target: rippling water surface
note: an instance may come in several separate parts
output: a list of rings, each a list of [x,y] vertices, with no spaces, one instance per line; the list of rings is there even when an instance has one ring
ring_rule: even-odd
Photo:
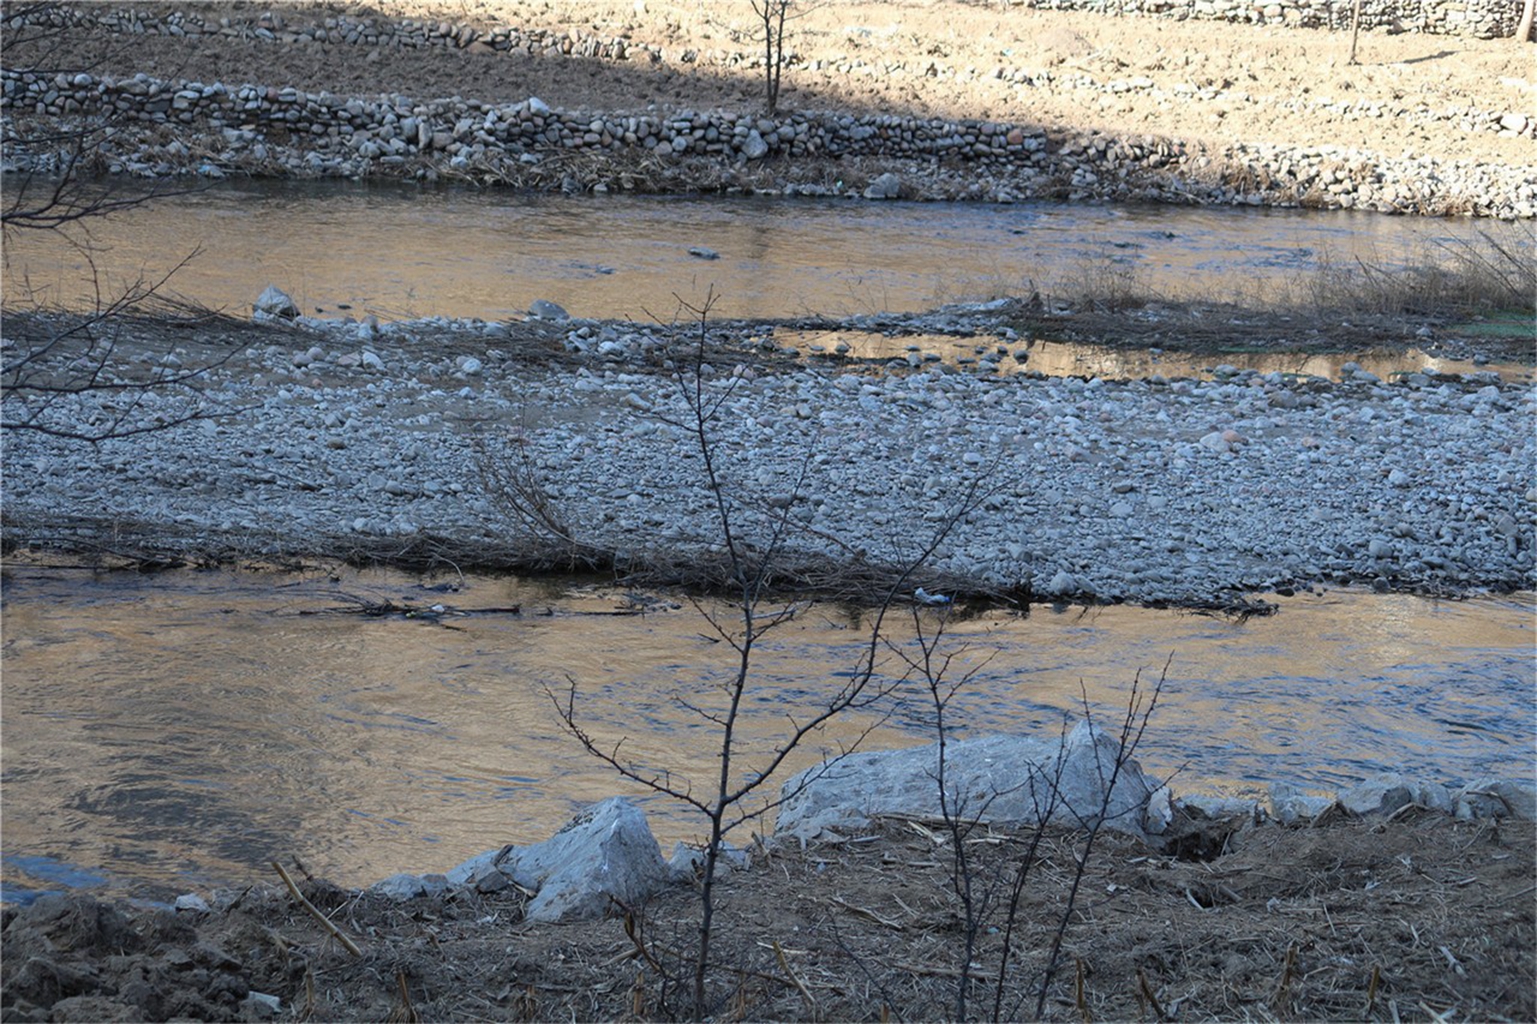
[[[237,182],[163,200],[90,223],[91,260],[49,232],[26,232],[7,240],[6,295],[13,300],[27,284],[58,302],[79,302],[93,263],[108,281],[163,274],[196,247],[202,250],[168,287],[204,304],[243,314],[268,283],[284,288],[307,313],[375,313],[384,318],[440,315],[502,319],[522,315],[536,298],[556,301],[577,317],[669,318],[679,296],[698,303],[710,288],[719,295],[718,316],[775,317],[919,311],[950,301],[1065,287],[1136,288],[1177,298],[1252,298],[1325,264],[1349,269],[1357,258],[1389,266],[1430,260],[1488,230],[1529,246],[1530,237],[1511,225],[1384,216],[1359,212],[1068,204],[876,203],[843,199],[570,197],[342,183]],[[720,258],[702,261],[687,251],[702,245]]]
[[[631,616],[624,593],[567,580],[419,578],[390,573],[286,575],[225,571],[101,575],[22,563],[6,568],[4,592],[4,880],[12,896],[55,886],[99,885],[156,896],[264,877],[266,859],[292,851],[311,869],[344,884],[364,885],[399,870],[441,870],[493,845],[546,839],[580,803],[629,790],[586,757],[562,730],[548,693],[579,684],[579,710],[595,735],[648,762],[704,780],[712,773],[712,731],[680,703],[713,701],[732,664],[699,612],[685,604]],[[975,670],[952,712],[966,733],[1053,729],[1086,698],[1097,716],[1115,716],[1139,671],[1145,686],[1169,669],[1142,760],[1156,774],[1180,773],[1174,788],[1249,793],[1278,778],[1326,793],[1376,771],[1398,770],[1452,783],[1486,774],[1531,775],[1535,764],[1532,595],[1455,602],[1340,592],[1285,600],[1279,616],[1245,621],[1123,607],[982,616],[948,624],[956,674]],[[749,696],[745,737],[761,755],[797,708],[809,706],[859,664],[868,613],[814,604],[763,643]],[[891,747],[927,741],[919,693],[909,687],[883,723],[869,715],[841,722],[790,764],[794,771],[875,724],[868,746]],[[697,823],[657,798],[644,801],[664,844],[697,835]],[[451,608],[440,622],[356,615],[359,600]],[[522,612],[458,616],[451,610],[515,606]],[[907,613],[893,621],[893,641],[911,642]]]

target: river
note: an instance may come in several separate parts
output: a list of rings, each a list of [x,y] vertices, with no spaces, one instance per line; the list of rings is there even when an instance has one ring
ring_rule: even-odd
[[[489,847],[548,838],[580,803],[620,792],[646,798],[588,757],[562,728],[547,691],[564,695],[574,679],[582,721],[605,744],[624,739],[629,756],[703,781],[710,776],[716,732],[680,703],[713,701],[732,661],[698,610],[665,597],[641,615],[624,591],[590,581],[441,576],[426,579],[385,571],[95,573],[26,560],[5,570],[4,882],[12,899],[59,885],[94,885],[149,898],[266,878],[266,860],[288,853],[341,884],[364,885],[400,870],[439,871]],[[1053,731],[1087,704],[1103,722],[1120,715],[1139,672],[1145,689],[1168,670],[1141,761],[1180,791],[1260,794],[1271,779],[1326,793],[1382,770],[1459,783],[1487,774],[1529,778],[1534,767],[1532,595],[1440,602],[1404,596],[1335,592],[1282,599],[1278,616],[1243,620],[1130,607],[1036,609],[1028,618],[998,611],[948,623],[953,679],[972,671],[950,714],[964,736],[997,731]],[[856,667],[868,637],[869,611],[813,603],[767,639],[754,666],[744,725],[749,767],[802,711]],[[874,726],[866,747],[892,747],[929,741],[921,691],[909,683],[881,713],[848,717],[791,760],[792,772]],[[700,824],[665,799],[642,800],[663,843],[697,837]],[[358,615],[361,601],[450,610],[440,621]],[[907,609],[887,623],[893,643],[912,643]],[[455,609],[516,607],[519,613],[453,615]],[[895,675],[894,658],[883,657],[882,679]]]
[[[1435,261],[1484,230],[1521,244],[1520,226],[1332,211],[1130,205],[883,203],[844,199],[569,197],[378,184],[240,181],[162,199],[91,223],[75,236],[84,250],[45,232],[19,232],[7,240],[6,295],[11,300],[27,285],[47,300],[76,306],[88,292],[94,266],[108,284],[163,275],[195,250],[197,254],[167,286],[201,304],[244,315],[263,288],[273,283],[294,297],[303,311],[396,319],[444,315],[494,320],[522,316],[535,299],[554,301],[578,317],[664,319],[675,313],[675,295],[696,303],[713,288],[718,316],[767,318],[919,311],[947,302],[1009,295],[1131,288],[1171,298],[1259,300],[1324,268],[1346,273],[1358,259],[1388,267]],[[703,260],[688,251],[703,246],[719,256]]]
[[[625,593],[590,581],[411,577],[394,573],[197,571],[98,574],[28,558],[4,569],[4,883],[9,899],[60,885],[89,885],[149,897],[264,878],[267,859],[290,851],[340,884],[363,885],[399,870],[442,870],[485,848],[548,837],[581,802],[627,791],[562,730],[548,694],[579,683],[583,721],[645,762],[703,779],[710,774],[714,733],[679,702],[708,699],[728,668],[700,613],[665,596],[640,616]],[[33,295],[71,305],[92,266],[108,281],[161,273],[196,248],[173,288],[199,303],[241,313],[268,283],[325,315],[517,317],[537,298],[558,302],[577,316],[650,318],[714,289],[721,315],[775,317],[917,311],[947,301],[1107,281],[1181,297],[1250,298],[1354,259],[1409,263],[1468,237],[1475,225],[1349,213],[1116,206],[885,204],[841,200],[564,198],[373,185],[234,183],[163,201],[90,225],[91,258],[46,236],[7,242],[6,301]],[[974,670],[952,713],[965,732],[1058,729],[1064,715],[1116,716],[1139,672],[1147,684],[1170,667],[1142,761],[1181,791],[1259,792],[1272,779],[1327,793],[1384,769],[1455,783],[1489,774],[1529,778],[1534,770],[1533,595],[1438,602],[1405,596],[1334,592],[1280,599],[1280,615],[1245,621],[1122,607],[996,612],[949,623],[960,673]],[[869,611],[811,604],[768,640],[755,667],[744,736],[761,755],[787,720],[857,664]],[[931,738],[910,687],[885,719],[849,717],[791,760],[791,771],[872,728],[867,747],[917,744]],[[1104,353],[1042,341],[1027,364],[1035,370],[1132,376],[1179,371],[1155,353]],[[360,600],[521,610],[427,620],[357,615]],[[659,798],[645,799],[665,841],[695,837],[699,825]],[[1276,356],[1275,369],[1338,376],[1340,357]],[[968,341],[920,339],[947,359],[965,359]],[[899,356],[914,340],[871,337],[861,344],[895,346],[857,355]],[[1366,366],[1381,375],[1429,360],[1413,353]],[[912,641],[906,613],[891,624],[893,642]],[[810,334],[779,339],[811,347],[841,340]]]

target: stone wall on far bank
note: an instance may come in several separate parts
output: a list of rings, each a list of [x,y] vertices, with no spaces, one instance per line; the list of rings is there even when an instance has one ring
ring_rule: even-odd
[[[1537,166],[1509,167],[1412,155],[1391,159],[1336,147],[1301,148],[1236,144],[1218,149],[1155,135],[1111,136],[1095,132],[1048,133],[1030,125],[801,111],[770,118],[747,114],[678,112],[620,116],[555,110],[533,97],[518,103],[491,104],[458,98],[421,101],[397,95],[365,99],[260,86],[154,79],[142,73],[121,81],[88,73],[0,70],[0,112],[7,133],[6,168],[50,172],[71,158],[70,147],[30,146],[24,140],[57,138],[57,130],[111,124],[90,157],[95,170],[152,177],[194,174],[451,180],[578,191],[694,191],[732,188],[816,194],[863,193],[867,198],[1137,200],[1181,203],[1364,209],[1391,213],[1529,218],[1537,215]],[[1499,130],[1537,135],[1537,125],[1522,117]]]

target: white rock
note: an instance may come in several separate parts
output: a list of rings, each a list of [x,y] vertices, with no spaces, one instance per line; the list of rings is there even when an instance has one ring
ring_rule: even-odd
[[[293,320],[299,316],[299,309],[291,297],[273,285],[269,285],[259,296],[253,307],[253,313],[261,313],[270,316]]]
[[[1270,785],[1269,790],[1272,817],[1284,824],[1291,824],[1299,821],[1312,819],[1323,813],[1337,803],[1334,799],[1304,794],[1288,783],[1275,782]]]
[[[184,894],[177,897],[173,905],[175,911],[182,911],[204,913],[210,910],[209,904],[201,897],[195,894]]]
[[[1134,758],[1123,765],[1112,789],[1106,792],[1117,754],[1117,743],[1107,732],[1081,721],[1065,739],[997,735],[948,743],[945,779],[952,814],[978,816],[997,822],[1032,823],[1045,819],[1062,824],[1086,825],[1102,818],[1105,827],[1142,837],[1148,799],[1161,784],[1145,775]],[[809,839],[833,827],[860,827],[881,814],[939,815],[940,809],[936,780],[939,744],[887,752],[860,753],[804,771],[786,782],[775,834]]]
[[[595,805],[573,819],[553,838],[539,845],[512,849],[499,868],[522,886],[539,890],[526,909],[526,920],[552,921],[605,916],[612,907],[611,895],[633,906],[673,880],[644,814],[627,799],[616,797]]]
[[[1075,576],[1065,570],[1058,570],[1046,587],[1046,593],[1055,596],[1068,596],[1076,593],[1082,589]]]

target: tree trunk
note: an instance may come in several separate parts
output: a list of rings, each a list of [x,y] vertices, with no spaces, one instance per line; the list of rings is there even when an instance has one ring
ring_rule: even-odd
[[[1524,0],[1522,14],[1515,33],[1517,41],[1524,43],[1532,41],[1532,36],[1534,24],[1534,11],[1537,11],[1537,0]]]

